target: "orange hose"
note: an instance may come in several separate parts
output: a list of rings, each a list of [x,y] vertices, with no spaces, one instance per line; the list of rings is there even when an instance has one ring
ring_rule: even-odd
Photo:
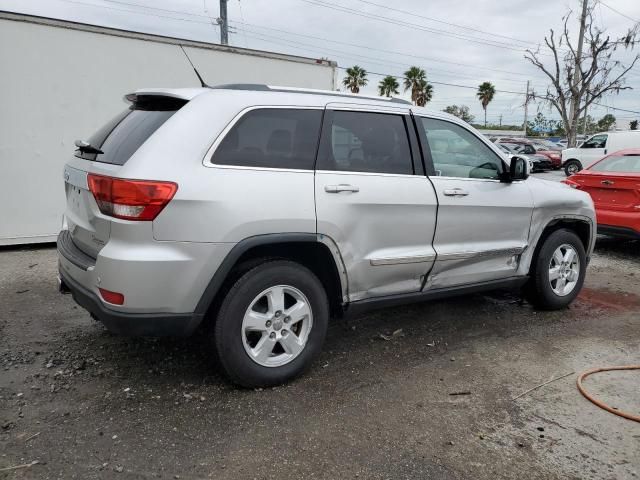
[[[640,365],[632,365],[630,366],[616,366],[612,367],[598,368],[586,371],[579,375],[577,382],[577,387],[581,394],[590,401],[601,408],[606,410],[616,415],[638,422],[640,422],[640,416],[631,414],[623,411],[617,410],[590,395],[585,389],[582,384],[583,379],[592,374],[600,372],[620,370],[635,370],[640,369]]]

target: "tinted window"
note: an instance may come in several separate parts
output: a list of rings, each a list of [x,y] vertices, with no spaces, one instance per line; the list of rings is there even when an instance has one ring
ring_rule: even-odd
[[[318,160],[318,169],[324,170],[402,174],[413,174],[413,165],[404,118],[398,115],[362,112],[333,111],[331,123],[327,127],[326,134]]]
[[[320,129],[322,114],[322,110],[284,109],[259,109],[250,111],[241,118],[227,134],[216,150],[212,158],[212,162],[219,165],[228,165],[258,167],[302,169],[313,170]]]
[[[447,121],[425,118],[421,119],[437,175],[452,177],[497,179],[503,168],[502,162],[498,155],[472,133],[458,125]]]
[[[91,145],[103,151],[103,154],[88,153],[77,150],[76,156],[90,160],[118,165],[123,165],[157,129],[169,119],[186,102],[182,100],[159,97],[158,99],[149,99],[141,96],[138,101],[129,108],[115,117],[94,134],[88,141]]]
[[[589,170],[600,172],[631,173],[640,173],[640,155],[625,155],[623,156],[615,156],[607,158],[590,167]]]

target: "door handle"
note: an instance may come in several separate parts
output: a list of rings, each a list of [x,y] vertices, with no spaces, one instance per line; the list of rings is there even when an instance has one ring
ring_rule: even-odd
[[[601,184],[606,185],[614,185],[615,182],[611,180],[603,180],[602,179]]]
[[[341,184],[337,185],[326,185],[324,188],[325,192],[330,193],[339,193],[344,192],[355,193],[359,192],[359,187],[351,185],[345,184]]]
[[[454,188],[450,189],[445,189],[443,192],[445,196],[466,196],[470,193],[469,192],[463,189],[459,188]]]

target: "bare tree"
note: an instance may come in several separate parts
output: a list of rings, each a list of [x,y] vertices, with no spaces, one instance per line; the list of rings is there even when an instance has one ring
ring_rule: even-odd
[[[635,25],[624,37],[613,39],[593,24],[593,9],[597,2],[590,6],[590,0],[582,0],[582,6],[577,43],[571,42],[568,23],[571,17],[571,10],[564,18],[563,32],[558,36],[551,28],[549,37],[545,37],[545,43],[554,59],[549,67],[542,58],[545,54],[538,51],[526,50],[525,58],[542,71],[549,79],[551,83],[545,94],[534,94],[535,98],[549,102],[560,114],[567,134],[569,146],[575,146],[578,122],[581,113],[605,94],[615,93],[632,88],[624,84],[625,75],[631,70],[640,58],[637,53],[626,67],[622,62],[612,57],[619,47],[633,48],[637,42],[638,25]]]

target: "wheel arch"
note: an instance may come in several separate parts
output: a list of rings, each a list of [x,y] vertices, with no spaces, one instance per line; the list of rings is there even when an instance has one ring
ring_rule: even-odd
[[[555,231],[562,229],[566,229],[574,232],[580,239],[584,247],[588,259],[589,258],[595,239],[595,228],[590,218],[577,215],[571,215],[567,216],[558,216],[551,219],[540,229],[534,242],[532,242],[533,248],[527,250],[523,257],[524,262],[520,262],[526,266],[525,274],[530,274],[532,265],[546,238]]]
[[[305,266],[317,275],[326,290],[330,304],[332,316],[341,316],[343,311],[343,304],[348,298],[348,283],[345,269],[340,252],[334,241],[325,235],[309,233],[282,233],[260,235],[247,238],[237,243],[225,258],[214,274],[206,288],[196,308],[196,312],[205,315],[216,305],[224,294],[226,287],[235,279],[234,272],[238,272],[241,266],[254,264],[265,258],[283,258],[295,261]]]

